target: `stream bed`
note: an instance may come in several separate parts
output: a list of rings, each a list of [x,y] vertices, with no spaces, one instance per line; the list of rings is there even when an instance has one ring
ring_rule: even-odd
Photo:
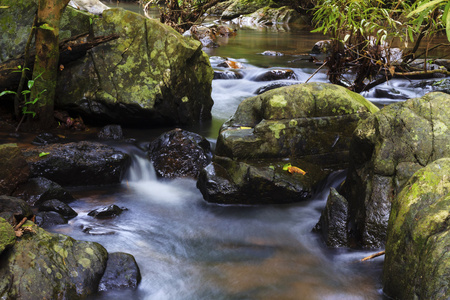
[[[311,230],[317,222],[331,186],[336,187],[345,179],[345,173],[339,172],[332,174],[322,190],[310,200],[296,204],[255,206],[225,206],[206,203],[192,179],[161,180],[156,178],[154,169],[138,146],[132,143],[116,143],[114,146],[132,155],[133,163],[125,179],[120,185],[86,188],[72,188],[71,193],[78,199],[70,205],[79,214],[67,224],[51,228],[50,231],[66,234],[78,239],[99,242],[110,252],[126,252],[134,255],[142,273],[142,281],[136,291],[126,290],[96,294],[89,299],[175,299],[180,300],[223,299],[383,299],[381,287],[382,256],[363,263],[359,259],[376,252],[347,249],[328,249]],[[219,39],[220,48],[204,49],[211,58],[211,64],[215,69],[223,56],[243,64],[243,79],[214,80],[212,96],[215,103],[212,112],[214,120],[187,129],[204,135],[214,144],[221,124],[231,116],[243,99],[255,95],[255,91],[269,83],[253,81],[254,77],[272,68],[290,68],[297,74],[298,83],[306,81],[319,65],[300,59],[301,54],[308,53],[316,41],[324,39],[320,34],[310,34],[310,28],[304,27],[279,28],[239,29],[236,37]],[[126,207],[127,211],[114,219],[98,220],[87,215],[88,211],[111,204]],[[144,144],[169,128],[154,130],[125,129],[125,136]],[[401,80],[393,80],[383,87],[396,89],[411,97],[421,96],[428,91],[403,88],[409,85]],[[399,100],[375,97],[374,92],[370,91],[363,95],[381,106]],[[326,82],[326,70],[321,70],[311,81]],[[284,56],[267,56],[260,54],[267,50],[283,52]]]

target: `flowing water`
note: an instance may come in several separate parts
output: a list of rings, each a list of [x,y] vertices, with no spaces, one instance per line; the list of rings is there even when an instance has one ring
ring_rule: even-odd
[[[124,181],[119,185],[103,187],[71,189],[77,200],[70,205],[80,214],[66,225],[55,227],[52,231],[67,234],[77,239],[99,242],[110,252],[126,252],[134,255],[142,273],[142,281],[136,291],[126,290],[93,295],[92,299],[318,299],[382,299],[380,279],[383,257],[362,263],[357,261],[372,252],[345,249],[335,250],[327,249],[316,235],[310,232],[317,222],[326,199],[330,186],[337,186],[346,176],[341,172],[333,173],[321,192],[309,201],[289,205],[247,206],[227,206],[210,204],[204,201],[193,179],[160,180],[156,178],[155,172],[142,150],[133,144],[122,143],[114,145],[133,156],[133,163]],[[214,80],[212,96],[215,102],[213,109],[213,121],[190,129],[206,136],[213,142],[222,123],[234,113],[238,104],[268,82],[254,82],[253,78],[271,68],[291,68],[296,74],[299,82],[305,82],[319,65],[301,59],[322,36],[310,33],[310,27],[287,28],[239,29],[237,36],[220,40],[221,47],[205,50],[211,56],[211,65],[217,69],[222,56],[243,63],[243,79],[223,80]],[[126,207],[127,211],[114,219],[98,220],[87,215],[88,211],[111,204]],[[137,138],[143,143],[148,142],[157,132],[127,130],[126,136]],[[285,56],[265,56],[260,53],[267,50],[284,52]],[[425,91],[406,89],[401,90],[411,96],[421,96]],[[311,80],[326,82],[326,71],[321,71]],[[379,103],[389,103],[390,99],[375,99],[371,91],[364,96]],[[393,81],[385,86],[403,89],[404,81]]]

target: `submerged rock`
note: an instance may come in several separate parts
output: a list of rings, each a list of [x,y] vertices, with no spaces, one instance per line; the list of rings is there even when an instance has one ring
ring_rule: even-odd
[[[64,186],[89,185],[100,185],[120,183],[123,176],[130,163],[130,157],[127,155],[109,146],[93,142],[85,142],[62,144],[55,144],[29,149],[24,151],[27,161],[30,166],[32,176],[42,176]],[[50,154],[42,157],[39,157],[40,152],[46,152]]]
[[[342,169],[347,166],[351,135],[358,122],[379,109],[361,96],[344,88],[329,84],[310,83],[280,88],[244,100],[230,120],[225,123],[220,130],[213,162],[202,171],[197,185],[206,200],[211,202],[256,204],[261,203],[283,203],[299,201],[309,198],[332,170]],[[288,163],[307,172],[303,175],[298,173],[291,174],[282,168]]]
[[[47,200],[56,199],[67,203],[76,199],[65,189],[58,184],[46,178],[42,177],[38,177],[36,178],[31,178],[25,183],[19,186],[16,190],[13,195],[24,200],[32,206],[38,206]]]
[[[16,144],[2,144],[0,147],[0,195],[11,195],[18,185],[26,181],[28,178],[30,171],[29,167],[22,153]]]
[[[214,70],[214,79],[242,79],[244,75],[234,70],[227,70],[223,71],[219,70]]]
[[[388,229],[383,272],[383,284],[385,293],[394,299],[450,299],[450,254],[448,250],[450,246],[450,225],[448,221],[450,217],[450,186],[448,176],[450,169],[450,159],[444,158],[435,161],[418,171],[411,177],[397,197],[393,199]]]
[[[111,218],[120,215],[124,210],[128,210],[125,208],[117,207],[119,206],[112,204],[114,205],[112,205],[105,207],[99,208],[89,212],[88,215],[97,218]]]
[[[64,138],[62,138],[52,133],[41,133],[35,137],[31,143],[31,144],[39,146],[49,145],[48,144],[60,143],[64,142]]]
[[[129,288],[135,289],[138,285],[141,280],[141,276],[139,268],[133,256],[127,253],[115,252],[108,255],[107,265],[103,276],[99,284],[99,291],[105,291]]]
[[[35,223],[42,228],[46,229],[57,225],[67,224],[68,222],[66,218],[57,212],[53,211],[41,211],[36,214],[35,219]]]
[[[201,170],[210,163],[212,156],[209,141],[197,134],[177,128],[163,134],[152,142],[149,146],[149,150],[148,154],[149,158],[152,162],[158,176],[167,178],[188,177],[197,178]]]
[[[297,82],[274,82],[266,85],[257,89],[255,92],[255,94],[259,95],[267,91],[286,86],[294,85],[295,84],[300,84]]]
[[[348,223],[350,224],[349,241],[365,247],[380,247],[386,242],[386,231],[392,202],[402,189],[410,177],[418,170],[437,159],[450,156],[450,151],[448,144],[450,137],[450,95],[436,92],[428,94],[420,98],[411,99],[405,102],[392,104],[384,108],[360,123],[354,132],[350,152],[351,162],[347,178],[340,193],[348,200],[350,213]]]

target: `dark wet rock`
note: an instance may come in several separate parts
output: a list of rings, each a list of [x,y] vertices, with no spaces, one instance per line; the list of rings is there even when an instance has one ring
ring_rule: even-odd
[[[219,70],[214,70],[214,79],[241,79],[243,78],[243,74],[240,73],[233,70],[227,70],[223,71]]]
[[[448,176],[450,169],[450,158],[444,158],[435,161],[415,173],[408,181],[400,193],[392,200],[392,209],[389,219],[383,275],[384,292],[393,299],[450,299],[450,254],[448,250],[450,246],[450,226],[448,221],[450,217],[450,188]]]
[[[405,100],[409,98],[409,96],[405,94],[404,94],[397,90],[392,88],[377,88],[376,87],[374,96],[377,98],[385,98],[392,99]]]
[[[328,247],[347,247],[347,236],[348,206],[347,200],[343,197],[332,187],[330,191],[325,208],[322,212],[320,219],[314,230],[322,235],[323,239]]]
[[[285,6],[278,8],[273,8],[266,6],[268,7],[261,8],[254,12],[250,14],[240,16],[238,20],[233,20],[233,22],[237,22],[242,26],[247,26],[251,27],[258,26],[270,26],[278,24],[299,23],[304,23],[302,16],[298,12],[291,8]]]
[[[230,0],[226,1],[220,2],[213,6],[208,12],[209,15],[214,16],[221,16],[226,9],[232,4],[234,3],[234,0]]]
[[[211,202],[256,204],[261,203],[282,203],[300,201],[310,197],[331,171],[346,168],[349,159],[348,154],[352,133],[358,122],[379,109],[358,94],[351,92],[344,88],[329,84],[309,83],[276,89],[254,97],[248,98],[241,102],[235,114],[220,129],[216,147],[216,154],[212,163],[202,171],[197,185],[206,200]],[[305,171],[305,175],[295,173],[291,174],[282,168],[288,163]]]
[[[65,189],[58,184],[46,178],[42,177],[30,178],[26,183],[19,186],[13,194],[14,196],[22,199],[32,206],[38,206],[46,200],[56,199],[68,203],[76,199]]]
[[[236,161],[230,158],[226,157],[215,156],[214,161],[201,171],[197,184],[197,186],[202,193],[205,200],[212,203],[229,204],[245,204],[249,205],[260,204],[282,204],[302,201],[310,198],[316,191],[317,186],[324,181],[329,173],[316,165],[300,160],[290,160],[296,165],[308,172],[306,175],[296,174],[292,174],[282,169],[287,161],[270,159],[254,161],[248,161],[242,160]]]
[[[0,267],[0,295],[6,299],[80,299],[97,292],[100,280],[105,270],[108,254],[104,248],[97,243],[73,240],[73,238],[60,234],[51,234],[28,220],[22,227],[25,232],[22,237],[18,239],[12,248],[2,254],[2,263]]]
[[[210,143],[203,137],[197,134],[177,128],[163,134],[149,145],[149,158],[153,163],[155,169],[158,176],[167,178],[188,177],[197,178],[201,170],[211,162],[212,154],[210,147]]]
[[[123,134],[122,127],[119,125],[106,125],[108,126],[104,126],[100,131],[97,136],[101,139],[112,140],[118,140],[123,139]]]
[[[112,205],[100,208],[94,210],[89,212],[88,215],[97,218],[110,218],[115,217],[119,215],[125,210],[127,210],[128,209],[121,207],[123,208],[116,206],[118,205]]]
[[[267,50],[269,51],[265,51],[261,53],[261,55],[268,56],[283,56],[284,54],[280,52],[273,51]]]
[[[82,226],[82,232],[83,232],[90,235],[114,235],[115,233],[115,231],[109,230],[104,229],[104,228],[88,226]]]
[[[2,144],[0,147],[0,195],[11,195],[18,185],[26,181],[28,178],[30,171],[29,167],[22,153],[16,144]]]
[[[54,211],[67,218],[72,218],[77,216],[78,215],[70,206],[63,202],[56,199],[51,199],[53,200],[48,200],[39,205],[39,210],[42,211]]]
[[[436,59],[435,58],[434,63],[440,66],[442,66],[446,68],[448,70],[450,70],[450,59]]]
[[[347,178],[340,193],[347,199],[349,206],[349,220],[350,228],[348,241],[352,244],[357,244],[364,247],[382,247],[386,240],[386,231],[392,202],[412,175],[418,170],[437,159],[450,156],[450,149],[447,144],[450,139],[450,95],[442,93],[430,93],[422,97],[389,105],[360,123],[353,134],[350,153],[351,162]]]
[[[10,223],[5,220],[5,219],[0,217],[0,255],[1,257],[3,251],[8,248],[12,247],[15,243],[16,239],[16,236],[13,228]]]
[[[2,217],[8,220],[9,222],[14,223],[15,221],[19,222],[21,220],[25,217],[31,219],[34,214],[29,204],[27,204],[24,200],[14,197],[2,195],[0,198],[0,212],[2,213]],[[11,215],[15,220],[9,219]]]
[[[217,67],[220,67],[234,69],[243,69],[244,67],[242,63],[236,61],[226,60],[217,65]]]
[[[64,186],[89,185],[100,185],[120,183],[123,176],[130,163],[130,157],[127,155],[109,146],[98,143],[84,141],[78,143],[56,144],[38,147],[24,151],[27,161],[30,166],[32,176],[38,177],[42,176]],[[42,157],[38,157],[40,152],[48,152],[49,154]]]
[[[445,93],[450,94],[450,79],[443,79],[438,81],[436,80],[426,80],[418,82],[413,82],[408,86],[411,88],[416,88],[431,92],[441,92]]]
[[[332,44],[332,41],[330,40],[322,40],[324,41],[320,41],[316,42],[311,51],[311,54],[327,54],[330,52]]]
[[[41,146],[47,145],[49,144],[60,143],[64,141],[64,139],[52,133],[41,133],[35,137],[31,143],[34,145]]]
[[[294,71],[289,69],[272,69],[274,70],[269,70],[257,76],[252,80],[257,81],[265,81],[284,80],[298,80],[298,78]]]
[[[60,214],[54,211],[42,211],[37,213],[35,217],[35,224],[45,229],[48,228],[58,225],[67,224],[68,222],[66,218]]]
[[[274,82],[266,85],[257,89],[255,92],[255,94],[259,95],[267,91],[269,91],[278,88],[292,85],[296,84],[300,84],[297,82]]]
[[[99,291],[107,291],[121,289],[136,289],[138,285],[141,280],[141,276],[139,268],[133,256],[126,253],[117,252],[111,253],[108,256],[107,264],[105,272],[99,284]]]

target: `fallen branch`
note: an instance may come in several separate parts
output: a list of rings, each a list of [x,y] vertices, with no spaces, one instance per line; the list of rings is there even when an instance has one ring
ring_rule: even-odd
[[[315,70],[315,72],[304,82],[306,83],[321,70],[327,63],[328,62],[324,62],[320,67]]]
[[[362,261],[366,261],[370,259],[372,259],[385,254],[385,250],[384,250],[382,251],[381,251],[366,257],[360,260],[362,263]]]
[[[19,230],[22,225],[27,221],[27,218],[25,217],[14,227],[14,231],[15,231]]]
[[[441,69],[437,69],[435,70],[420,71],[402,72],[394,72],[394,77],[418,78],[423,79],[433,77],[433,74],[443,74],[447,76],[450,76],[450,71],[445,70]]]

